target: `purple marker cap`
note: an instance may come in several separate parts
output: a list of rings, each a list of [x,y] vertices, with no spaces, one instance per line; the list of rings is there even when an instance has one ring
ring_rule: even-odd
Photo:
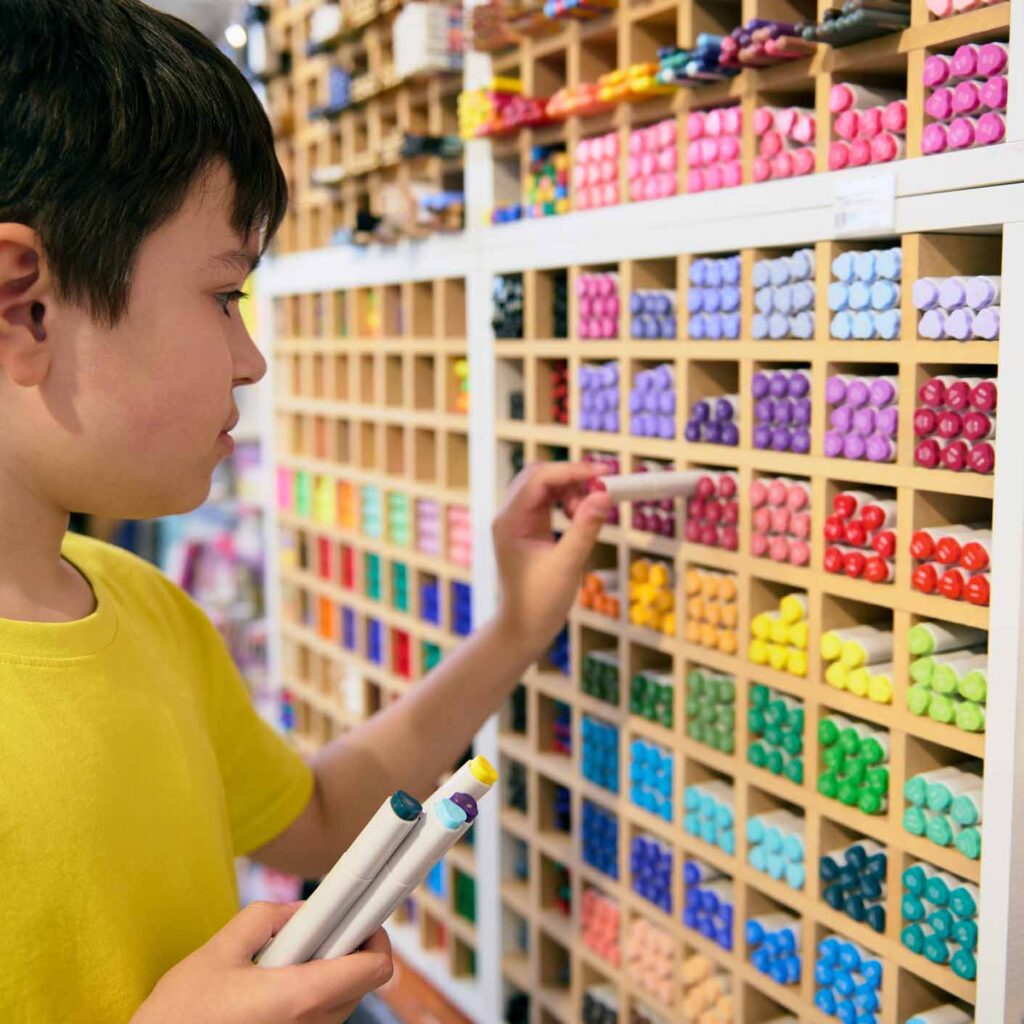
[[[688,333],[690,338],[697,340],[704,340],[707,336],[707,332],[706,317],[700,313],[696,313],[689,318],[688,325]]]
[[[870,398],[871,404],[877,408],[881,408],[889,404],[897,398],[897,391],[895,386],[891,380],[879,377],[875,379],[870,386]]]
[[[635,338],[644,338],[647,334],[647,329],[644,318],[640,315],[635,315],[631,322],[631,335]]]
[[[658,417],[652,413],[645,411],[642,415],[644,430],[643,429],[644,436],[652,437],[657,435],[658,425]]]
[[[866,451],[868,459],[873,462],[888,462],[893,460],[895,456],[895,446],[889,437],[877,434],[869,438],[866,447]]]
[[[722,295],[720,290],[716,288],[714,289],[705,289],[703,296],[703,309],[707,312],[719,312],[722,308]]]
[[[765,397],[756,402],[754,411],[756,420],[760,422],[771,423],[775,421],[775,400],[769,397]]]
[[[704,310],[704,290],[700,288],[691,288],[688,293],[687,307],[690,314],[695,314]]]
[[[809,426],[811,418],[811,402],[809,398],[800,398],[793,401],[793,410],[791,420],[792,424],[799,427]]]
[[[972,337],[974,320],[974,312],[964,307],[952,311],[946,319],[946,332],[949,337],[961,341],[967,340]]]
[[[732,446],[737,446],[739,441],[739,430],[735,423],[731,421],[725,421],[720,424],[720,442],[725,445]]]
[[[618,433],[620,428],[619,416],[618,412],[610,412],[605,414],[602,421],[604,430],[608,432]]]
[[[789,317],[781,313],[776,312],[771,314],[768,319],[768,323],[769,335],[772,340],[781,340],[787,337],[790,331],[790,321]]]
[[[659,405],[659,399],[663,392],[651,390],[644,395],[643,402],[643,408],[645,412],[657,412]]]
[[[454,794],[450,797],[451,801],[463,810],[466,816],[467,822],[473,822],[477,816],[478,812],[478,808],[476,800],[468,794],[459,792]]]
[[[846,396],[847,402],[855,409],[867,404],[870,399],[870,389],[869,384],[860,378],[856,378],[849,383]]]
[[[810,431],[801,427],[796,429],[792,432],[791,443],[791,451],[798,454],[806,454],[810,451],[811,441]]]
[[[609,362],[598,368],[601,382],[607,386],[613,386],[618,384],[619,380],[619,375],[618,364],[614,362]]]
[[[923,314],[919,323],[919,333],[922,338],[929,340],[940,340],[946,337],[946,315],[941,309],[929,309]]]
[[[875,411],[867,407],[857,410],[853,417],[853,428],[855,432],[865,436],[870,436],[875,430]]]
[[[727,424],[714,421],[710,421],[704,424],[704,440],[710,443],[722,443],[722,435],[723,429]]]
[[[793,412],[792,410],[793,404],[791,400],[787,398],[781,398],[776,402],[775,411],[775,421],[781,424],[786,425],[792,423]]]
[[[645,297],[639,292],[634,291],[631,295],[630,300],[630,312],[635,316],[645,311]]]
[[[715,409],[715,419],[720,421],[733,419],[734,414],[734,407],[732,402],[726,398],[721,398],[716,402]]]
[[[788,386],[788,396],[795,399],[805,398],[809,393],[810,389],[810,374],[806,371],[798,370],[793,372],[789,379]]]
[[[722,333],[724,337],[730,340],[736,340],[740,334],[740,315],[735,313],[727,313],[722,316]]]
[[[847,391],[847,382],[840,376],[836,375],[829,378],[826,383],[826,402],[830,405],[838,405],[846,399]]]
[[[691,409],[691,420],[698,423],[702,423],[708,420],[711,414],[711,407],[708,401],[704,400],[698,400],[693,405]]]
[[[772,376],[770,382],[770,392],[773,397],[780,398],[784,397],[788,393],[789,379],[787,374],[781,371],[776,371]]]
[[[997,298],[997,291],[996,286],[990,278],[983,276],[978,276],[967,279],[965,289],[967,304],[977,311],[994,303]]]
[[[664,391],[659,394],[658,407],[657,411],[663,414],[674,414],[676,410],[676,397],[674,391]]]
[[[720,340],[723,335],[723,319],[722,314],[716,313],[710,313],[705,315],[704,320],[704,335],[709,340]]]
[[[684,436],[687,441],[693,443],[701,442],[701,425],[699,421],[692,420],[687,423],[684,432]]]
[[[752,380],[752,393],[755,400],[761,399],[768,395],[770,380],[768,374],[762,371],[758,371],[754,373]]]
[[[642,392],[649,390],[654,386],[654,380],[653,371],[649,370],[642,370],[637,373],[634,384],[636,390]]]
[[[755,448],[762,450],[769,448],[771,444],[773,433],[772,428],[766,424],[762,424],[755,427],[753,434],[753,443]]]
[[[824,452],[826,457],[835,458],[842,456],[844,445],[844,435],[838,431],[833,430],[827,432],[824,439]]]
[[[830,426],[844,435],[850,432],[853,428],[853,423],[854,409],[848,405],[841,405],[833,408],[830,413],[829,420]]]
[[[785,451],[789,450],[791,442],[791,434],[788,428],[779,426],[773,430],[771,446],[774,451]]]
[[[939,304],[948,311],[962,306],[966,303],[966,292],[965,283],[961,278],[952,277],[943,279],[939,287]]]
[[[879,411],[875,418],[876,433],[894,437],[898,434],[898,425],[899,415],[897,406],[890,406]]]
[[[654,376],[654,385],[656,389],[661,390],[671,389],[674,385],[674,374],[672,368],[667,364],[663,364],[656,367],[653,372]]]
[[[1000,306],[989,306],[980,310],[975,317],[973,327],[975,337],[984,340],[995,340],[999,338],[1000,330]]]
[[[673,416],[665,415],[661,415],[657,417],[657,436],[661,438],[671,440],[675,435],[675,420]]]
[[[638,413],[643,410],[644,402],[644,397],[640,391],[631,391],[629,397],[629,411],[632,413]]]
[[[935,308],[939,301],[939,288],[933,278],[923,278],[914,282],[912,289],[912,298],[915,309],[924,310]]]
[[[844,438],[843,447],[843,456],[848,459],[853,460],[860,460],[864,458],[867,446],[866,441],[861,435],[855,433],[851,433]]]

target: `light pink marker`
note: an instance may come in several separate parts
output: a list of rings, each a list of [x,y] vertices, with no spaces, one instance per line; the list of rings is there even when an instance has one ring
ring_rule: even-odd
[[[1001,114],[993,112],[987,112],[978,119],[976,131],[976,137],[979,144],[984,145],[989,145],[1002,142],[1005,137],[1006,131],[1005,119]]]
[[[937,123],[931,123],[924,127],[922,135],[922,151],[924,155],[931,155],[943,152],[948,148],[948,131],[944,125]]]
[[[905,154],[905,140],[887,131],[871,140],[871,162],[875,164],[889,162],[903,158]]]
[[[970,148],[975,144],[976,138],[977,120],[970,117],[958,117],[951,122],[948,133],[948,141],[951,149],[958,150]]]
[[[925,111],[928,116],[938,121],[947,121],[952,117],[954,110],[954,89],[946,87],[941,87],[932,91],[925,101]]]

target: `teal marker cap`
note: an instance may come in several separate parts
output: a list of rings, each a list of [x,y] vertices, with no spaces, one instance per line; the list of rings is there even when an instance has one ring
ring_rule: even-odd
[[[467,816],[465,811],[446,797],[435,804],[435,815],[445,828],[452,830],[457,829],[467,821]]]
[[[422,806],[419,801],[403,790],[397,790],[390,799],[390,806],[397,817],[405,821],[415,821],[422,812]]]

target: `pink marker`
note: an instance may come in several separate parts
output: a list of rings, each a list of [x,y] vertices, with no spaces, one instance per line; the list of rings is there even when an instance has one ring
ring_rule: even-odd
[[[1005,72],[1008,62],[1009,53],[1007,44],[996,42],[983,44],[978,50],[976,66],[978,75],[988,78]]]
[[[808,114],[801,113],[796,118],[789,135],[793,140],[805,145],[812,143],[816,137],[816,121],[813,112]]]
[[[925,102],[925,114],[937,121],[947,122],[954,114],[954,88],[942,87],[932,91]]]
[[[836,134],[842,139],[849,141],[857,137],[859,131],[860,119],[860,112],[854,109],[846,109],[834,119],[834,129]]]
[[[961,82],[953,89],[953,109],[956,114],[971,114],[978,110],[982,104],[980,87],[978,82],[970,80]]]
[[[937,18],[945,18],[950,16],[953,12],[953,4],[952,0],[927,0],[926,5],[930,13]]]
[[[740,161],[732,161],[722,166],[722,179],[724,187],[732,188],[741,185],[743,176],[742,169],[742,165]]]
[[[790,551],[790,543],[787,537],[781,536],[776,536],[771,539],[769,547],[769,555],[772,560],[779,562],[783,562],[788,560]]]
[[[883,109],[882,124],[884,130],[901,134],[905,133],[907,124],[907,105],[906,100],[894,100]]]
[[[816,154],[814,149],[808,146],[795,150],[792,155],[793,161],[793,170],[794,176],[804,176],[814,173],[816,162]]]
[[[948,147],[948,132],[944,125],[937,123],[931,123],[924,127],[922,135],[922,151],[924,155],[932,155],[946,151]]]
[[[774,157],[772,161],[772,177],[776,179],[782,179],[794,176],[794,162],[792,154],[788,151],[783,150]]]
[[[977,119],[969,117],[958,117],[951,122],[948,133],[948,141],[951,149],[959,150],[970,148],[975,144],[977,132]]]
[[[854,167],[866,166],[871,163],[872,150],[871,149],[871,143],[867,140],[859,138],[850,143],[850,165]]]
[[[913,421],[913,427],[915,435],[919,437],[927,437],[935,433],[938,423],[938,417],[935,411],[929,408],[919,408],[915,410]]]
[[[933,88],[949,83],[953,77],[950,57],[943,55],[929,55],[925,60],[923,72],[923,82],[926,87]]]
[[[832,114],[838,114],[851,109],[857,109],[864,110],[874,106],[883,105],[899,97],[893,90],[880,89],[851,83],[839,83],[832,86],[829,98],[829,109]]]
[[[942,449],[942,465],[946,468],[958,472],[963,471],[967,466],[969,447],[966,441],[958,439],[948,441]]]
[[[796,512],[806,509],[810,503],[810,495],[807,485],[802,483],[794,483],[790,485],[786,499],[787,506],[792,512]]]
[[[963,436],[972,442],[985,440],[993,438],[996,432],[996,422],[995,418],[980,412],[972,411],[963,418]]]
[[[875,164],[889,162],[903,158],[905,154],[905,139],[886,131],[871,140],[871,163]]]
[[[705,188],[709,190],[716,190],[723,187],[723,170],[721,165],[713,164],[705,169],[704,182],[705,180]]]
[[[771,539],[766,533],[760,532],[754,532],[751,537],[751,554],[757,557],[767,557],[770,549]]]
[[[789,545],[789,563],[796,566],[805,566],[809,564],[810,558],[810,546],[802,539],[793,539]]]
[[[965,411],[970,408],[972,389],[980,382],[980,378],[958,378],[946,386],[944,399],[947,406],[955,411]]]
[[[971,446],[968,458],[969,467],[974,473],[989,474],[994,470],[995,452],[993,445],[987,441],[982,441]]]
[[[770,107],[760,107],[755,109],[754,116],[754,131],[756,136],[761,136],[774,127],[776,118],[779,113],[776,108]]]
[[[942,446],[933,437],[920,441],[915,448],[915,464],[928,469],[934,469],[940,465],[942,456]]]
[[[836,171],[844,169],[850,166],[850,148],[849,144],[843,141],[835,141],[830,144],[828,152],[828,169],[831,171]]]
[[[951,60],[950,69],[952,75],[962,79],[972,77],[979,72],[978,61],[980,48],[979,44],[964,44],[957,48]]]
[[[970,390],[969,403],[973,409],[983,412],[995,412],[997,404],[997,385],[995,380],[981,380]]]
[[[769,180],[772,175],[771,161],[768,158],[760,156],[755,156],[754,161],[752,175],[755,183]]]
[[[873,107],[861,112],[859,119],[858,132],[858,137],[869,141],[879,134],[882,130],[883,107]]]
[[[1005,111],[1008,97],[1008,78],[1004,75],[997,75],[989,79],[980,86],[980,100],[982,105],[990,110],[997,111]]]
[[[1006,131],[1005,119],[1001,114],[990,111],[985,113],[978,119],[976,127],[976,137],[979,144],[984,145],[989,145],[1002,142],[1005,137]]]

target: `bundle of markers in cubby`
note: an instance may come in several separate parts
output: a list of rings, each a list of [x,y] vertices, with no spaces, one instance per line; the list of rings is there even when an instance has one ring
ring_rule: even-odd
[[[891,249],[843,252],[832,261],[831,268],[835,280],[829,285],[828,294],[829,309],[832,313],[831,336],[838,340],[878,340],[893,341],[900,337],[902,326],[900,305],[901,301],[902,253],[898,246]]]
[[[618,457],[611,454],[592,451],[585,451],[582,456],[583,463],[596,465],[604,468],[607,475],[617,475],[620,471],[620,461]],[[605,522],[611,525],[618,525],[620,520],[618,504],[614,504]],[[602,485],[596,478],[587,485],[588,492],[601,489]]]
[[[833,513],[825,520],[824,531],[826,545],[823,564],[826,572],[864,579],[873,583],[890,583],[894,579],[897,515],[897,505],[895,499],[881,498],[868,491],[842,491],[833,498]]]
[[[906,948],[938,965],[948,965],[957,977],[970,981],[976,979],[977,969],[978,914],[979,894],[978,886],[941,871],[929,864],[918,862],[907,867],[902,874],[903,892],[901,903],[903,922],[901,941]]]
[[[977,860],[981,857],[983,780],[981,762],[967,761],[961,764],[943,767],[920,773],[907,779],[904,786],[906,805],[903,818],[903,827],[910,834],[924,838],[941,847],[953,847],[970,860]]]
[[[618,272],[613,271],[580,273],[577,277],[575,286],[578,312],[578,336],[582,339],[613,339],[619,336],[619,317],[620,309]],[[616,396],[615,407],[617,412],[618,400]]]
[[[617,205],[620,201],[619,178],[619,137],[616,131],[599,136],[580,140],[574,152],[573,179],[573,201],[575,210],[585,210]]]
[[[686,608],[685,638],[687,642],[718,650],[725,654],[735,654],[737,648],[738,594],[736,577],[731,574],[691,567],[687,570],[685,578]]]
[[[676,525],[675,504],[673,497],[658,497],[647,500],[632,500],[631,525],[635,529],[668,538],[674,538]],[[639,473],[670,473],[674,470],[671,464],[649,459],[642,459],[637,462],[635,471]]]
[[[673,778],[674,756],[672,751],[657,744],[634,738],[630,745],[630,797],[633,804],[667,822],[673,820]]]
[[[733,677],[695,666],[687,673],[685,715],[687,736],[725,754],[731,754],[735,746],[735,682]]]
[[[578,376],[580,400],[579,425],[581,429],[614,433],[619,432],[619,369],[617,361],[612,360],[599,365],[585,364],[580,366]]]
[[[740,401],[738,395],[732,394],[715,398],[699,399],[692,404],[687,424],[684,430],[684,437],[688,442],[717,444],[735,447],[739,444]]]
[[[798,454],[807,454],[810,449],[810,434],[811,404],[810,400],[811,378],[809,369],[797,368],[755,372],[752,379],[752,394],[754,401],[753,447],[760,450],[789,451]]]
[[[583,995],[582,1016],[582,1024],[620,1024],[619,1012],[620,1008],[618,991],[611,985],[601,985],[588,987]]]
[[[752,509],[751,555],[805,567],[810,562],[810,491],[808,482],[779,477],[772,479],[754,479],[750,489],[750,502]]]
[[[1001,275],[976,275],[975,276],[929,277],[920,278],[913,284],[912,295],[914,307],[922,313],[917,327],[921,338],[932,340],[950,339],[960,341],[975,339],[991,341],[999,339],[1001,312]]]
[[[611,704],[617,705],[619,701],[620,677],[619,655],[615,649],[592,651],[584,656],[581,668],[581,688],[584,693]]]
[[[612,618],[619,618],[621,607],[618,579],[618,571],[614,569],[599,569],[586,572],[578,599],[580,607],[592,610],[599,614]]]
[[[588,800],[584,800],[582,820],[582,856],[585,863],[616,881],[619,877],[618,858],[618,844],[619,832],[618,821],[613,813]]]
[[[801,975],[802,923],[799,918],[789,912],[775,912],[748,918],[745,927],[745,935],[748,947],[751,952],[751,962],[756,969],[780,985],[799,985]]]
[[[735,797],[733,785],[720,780],[688,785],[683,793],[683,823],[684,831],[710,845],[717,847],[730,856],[734,854],[736,849],[735,810]]]
[[[734,918],[735,898],[732,880],[711,866],[699,860],[692,859],[684,862],[682,872],[684,891],[683,924],[728,951],[732,950],[734,941]]]
[[[779,671],[802,677],[807,675],[808,626],[807,621],[808,608],[807,595],[798,591],[784,596],[780,601],[778,608],[759,613],[751,621],[751,639],[748,649],[748,658],[754,665],[767,665]]]
[[[750,704],[747,717],[749,740],[747,759],[751,765],[785,778],[796,785],[801,785],[804,777],[803,757],[805,712],[801,701],[757,683],[750,687]]]
[[[562,146],[536,146],[531,149],[528,169],[524,179],[527,202],[524,208],[525,216],[530,219],[564,214],[570,211],[569,191],[570,175],[570,159]]]
[[[439,503],[430,499],[417,499],[415,505],[416,527],[416,546],[419,551],[439,558],[442,553],[441,509]]]
[[[755,311],[751,323],[751,333],[754,340],[812,339],[815,332],[815,251],[811,248],[797,250],[790,255],[759,260],[753,265],[752,278]]]
[[[636,893],[668,914],[672,913],[671,881],[673,860],[672,847],[656,837],[643,833],[634,835],[630,850],[630,863],[631,887]]]
[[[665,46],[658,49],[659,67],[655,77],[659,83],[678,85],[698,84],[725,79],[739,73],[739,68],[726,68],[721,63],[721,48],[723,36],[702,32],[697,35],[696,44],[692,47]]]
[[[912,627],[907,639],[912,660],[908,672],[913,685],[907,689],[906,702],[911,713],[920,716],[927,715],[939,724],[950,724],[969,732],[981,732],[985,730],[988,672],[987,635],[984,630],[960,625],[922,622]]]
[[[613,793],[619,793],[619,733],[615,726],[588,715],[584,715],[582,723],[582,756],[581,771],[585,779]]]
[[[636,375],[634,385],[629,395],[630,432],[633,436],[654,437],[670,440],[676,437],[675,400],[675,377],[673,364],[666,363],[638,371]]]
[[[674,635],[676,626],[674,583],[674,570],[669,562],[639,558],[633,561],[630,568],[629,597],[629,620],[635,626],[655,630],[669,636]]]
[[[844,913],[854,921],[865,924],[877,933],[884,934],[886,923],[885,899],[888,858],[883,848],[871,840],[862,840],[848,846],[834,849],[822,854],[819,861],[819,874],[821,882],[821,897],[833,910]]]
[[[743,180],[741,152],[742,111],[739,106],[714,108],[709,111],[692,111],[687,118],[687,193],[695,193],[739,186]]]
[[[817,48],[802,38],[798,26],[792,23],[760,18],[756,18],[735,29],[721,41],[720,63],[725,68],[742,67],[759,68],[811,56]]]
[[[862,625],[829,630],[822,634],[820,647],[822,658],[826,662],[825,681],[830,686],[879,703],[891,704],[893,689],[893,632],[873,625]]]
[[[697,257],[692,260],[688,272],[689,288],[687,296],[688,333],[690,340],[737,340],[740,334],[740,301],[741,261],[738,255],[722,257]]]
[[[823,1013],[844,1022],[859,1024],[881,1024],[881,996],[883,973],[883,962],[857,944],[839,936],[829,934],[818,944],[818,956],[815,968],[815,1005]]]
[[[804,25],[802,35],[805,40],[816,40],[837,48],[854,44],[884,35],[888,35],[910,26],[910,4],[904,0],[885,0],[884,4],[875,0],[845,0],[840,7],[827,8],[821,15],[818,24]]]
[[[492,328],[497,339],[521,339],[523,335],[524,287],[522,274],[495,275],[492,291]]]
[[[804,827],[804,819],[787,810],[781,809],[751,816],[746,823],[746,834],[748,850],[747,861],[755,870],[764,873],[796,890],[803,889],[806,877]]]
[[[703,473],[697,485],[694,495],[687,500],[685,534],[687,541],[732,551],[738,548],[739,503],[737,499],[738,489],[738,475],[732,471],[709,471]]]
[[[923,593],[937,594],[952,600],[961,600],[980,606],[988,606],[990,595],[990,573],[992,550],[992,533],[990,529],[976,526],[954,525],[920,529],[912,535],[910,551],[916,564],[912,576],[912,588]]]
[[[894,91],[850,83],[837,83],[832,87],[829,98],[829,109],[833,117],[833,131],[837,139],[830,144],[828,154],[828,169],[834,171],[903,159],[905,152],[905,140],[907,121],[907,109],[906,96]]]
[[[815,154],[816,119],[814,109],[759,107],[754,112],[754,129],[757,140],[757,154],[754,161],[753,176],[755,182],[803,176],[814,173],[816,163]]]
[[[674,195],[677,191],[677,177],[678,155],[676,118],[670,118],[647,127],[635,129],[630,133],[627,173],[630,200],[635,201],[659,199]]]
[[[918,390],[918,406],[913,417],[916,439],[914,463],[929,469],[941,468],[987,474],[993,472],[995,456],[994,441],[996,431],[997,381],[992,378],[939,375],[928,379]]]
[[[635,916],[626,930],[624,941],[624,965],[627,976],[639,987],[668,1007],[674,1006],[676,999],[676,978],[675,955],[676,941],[670,933],[656,926],[641,916]]]
[[[676,289],[634,289],[630,297],[631,335],[635,339],[649,340],[656,339],[674,339],[677,333],[676,306]]]
[[[836,800],[847,807],[856,807],[867,815],[886,814],[888,803],[889,773],[888,769],[890,738],[886,731],[875,729],[865,723],[833,714],[821,718],[818,727],[819,748],[823,767],[818,777],[817,790],[823,797]]]
[[[569,425],[569,405],[568,364],[566,360],[553,360],[548,366],[548,377],[549,381],[548,398],[549,403],[547,413],[551,421],[558,424]]]
[[[826,381],[826,401],[829,407],[829,426],[824,439],[825,457],[882,463],[896,461],[899,415],[898,414],[898,383],[895,377],[887,376],[870,377],[835,374]]]
[[[582,893],[580,924],[582,940],[585,946],[613,967],[619,967],[622,961],[619,937],[620,921],[620,910],[618,902],[602,893],[597,889],[588,886]]]
[[[632,676],[630,688],[630,713],[670,729],[674,722],[674,697],[675,691],[674,676],[671,670],[657,671],[650,669],[644,669],[637,672]]]
[[[492,787],[498,776],[486,759],[478,755],[460,768],[422,805],[402,790],[387,799],[305,903],[255,957],[259,967],[280,967],[346,955],[357,949],[401,905],[441,859],[469,829],[478,815],[477,803]]]
[[[448,558],[454,563],[468,568],[472,563],[472,533],[469,507],[464,505],[450,505],[447,510],[448,528]]]
[[[679,973],[682,984],[682,998],[681,1009],[685,1019],[696,1024],[733,1024],[734,1016],[733,988],[731,974],[716,966],[708,957],[701,954],[694,954],[684,959]]]
[[[994,41],[985,43],[968,43],[961,46],[951,55],[931,54],[924,60],[923,81],[928,93],[925,102],[925,113],[931,120],[923,129],[921,144],[922,154],[926,156],[951,150],[960,150],[999,143],[1005,139],[1006,129],[1005,114],[1008,95],[1008,43]]]

